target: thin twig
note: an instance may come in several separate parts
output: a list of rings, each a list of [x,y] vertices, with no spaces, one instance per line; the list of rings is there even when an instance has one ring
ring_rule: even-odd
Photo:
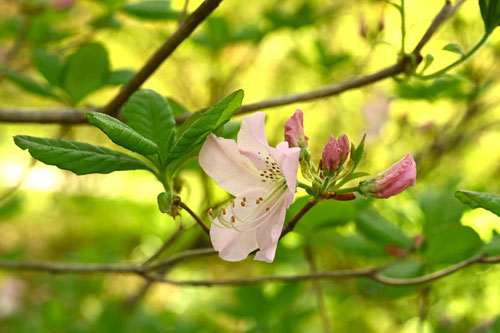
[[[149,280],[182,286],[225,286],[266,283],[271,282],[294,282],[318,279],[340,279],[366,277],[384,284],[395,286],[401,286],[416,285],[434,281],[454,273],[462,269],[477,263],[492,264],[500,263],[500,256],[490,257],[479,255],[446,268],[420,277],[400,279],[387,277],[377,273],[380,267],[375,267],[347,270],[336,270],[316,273],[293,275],[280,275],[249,278],[218,280],[174,280],[165,278],[152,272],[165,265],[172,265],[177,262],[185,259],[214,253],[212,249],[201,249],[187,251],[156,265],[145,267],[140,265],[112,264],[76,264],[41,262],[21,262],[0,260],[0,269],[22,271],[35,271],[59,274],[77,273],[82,274],[133,274],[141,276]]]
[[[115,264],[81,264],[63,263],[41,262],[30,262],[12,261],[2,260],[0,263],[0,268],[5,270],[28,271],[38,271],[56,274],[66,274],[70,273],[87,274],[121,273],[126,274],[139,274],[145,271],[144,269],[137,265]]]
[[[293,230],[301,218],[312,208],[319,202],[315,200],[311,200],[303,206],[301,210],[289,221],[283,230],[280,236],[280,239]]]
[[[179,206],[187,211],[195,220],[205,232],[205,233],[210,234],[210,230],[209,228],[194,211],[191,210],[183,201],[179,202]]]
[[[342,82],[329,85],[316,89],[301,93],[285,95],[271,98],[254,103],[243,105],[240,109],[236,111],[236,114],[242,114],[264,109],[317,99],[340,94],[346,91],[366,86],[387,78],[392,77],[405,72],[409,65],[416,66],[422,61],[422,57],[420,53],[424,47],[435,34],[444,22],[466,1],[464,0],[460,0],[452,7],[448,1],[436,16],[427,30],[410,55],[403,58],[394,65],[390,66],[372,74],[355,78]],[[66,109],[44,110],[16,109],[0,108],[0,122],[25,123],[68,123],[75,124],[86,123],[85,114],[85,110]],[[116,115],[114,112],[125,103],[126,98],[120,97],[119,101],[98,111],[110,112],[110,114]],[[176,121],[180,123],[187,119],[187,116],[177,116]],[[142,84],[143,80],[136,88],[136,89]],[[128,87],[127,91],[132,90]],[[187,22],[191,16],[186,19]],[[118,99],[119,95],[114,99]]]
[[[140,88],[140,87],[173,52],[195,29],[198,25],[208,17],[218,6],[223,0],[204,0],[201,4],[192,14],[185,18],[175,31],[166,41],[148,60],[143,66],[126,85],[124,85],[116,97],[107,104],[101,111],[110,115],[117,115],[120,109],[132,94]]]
[[[142,266],[147,266],[152,262],[154,261],[162,255],[166,249],[170,247],[180,235],[183,230],[183,228],[182,224],[179,224],[179,226],[173,234],[164,242],[162,246],[147,259],[143,262]]]
[[[186,259],[208,255],[212,255],[217,253],[211,248],[203,248],[201,249],[193,249],[184,251],[178,254],[172,256],[162,261],[160,261],[155,264],[148,267],[148,271],[156,271],[161,270],[167,267],[170,267],[177,263],[185,260]]]

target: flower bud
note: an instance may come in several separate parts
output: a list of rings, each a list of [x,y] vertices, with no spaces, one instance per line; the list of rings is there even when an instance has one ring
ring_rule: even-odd
[[[289,144],[290,147],[298,147],[303,148],[307,147],[308,137],[304,135],[303,122],[303,112],[299,109],[297,109],[292,117],[290,117],[286,123],[285,128],[285,139]]]
[[[344,163],[349,155],[350,149],[350,144],[347,136],[345,134],[341,136],[338,141],[338,147],[340,151],[340,165]]]
[[[335,172],[340,164],[340,153],[339,144],[335,137],[332,135],[329,141],[325,146],[323,150],[322,157],[322,167],[324,171],[331,172]]]
[[[338,140],[332,135],[329,141],[324,148],[322,155],[322,160],[323,170],[331,173],[334,172],[346,161],[350,151],[350,144],[348,138],[344,133]]]
[[[410,186],[414,186],[416,183],[416,165],[410,152],[406,157],[397,162],[388,169],[371,178],[359,183],[359,192],[366,196],[371,196],[379,198],[387,198],[400,193]]]

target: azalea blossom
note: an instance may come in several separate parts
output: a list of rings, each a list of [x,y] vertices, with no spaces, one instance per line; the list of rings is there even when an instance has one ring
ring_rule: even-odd
[[[212,134],[206,140],[199,154],[199,162],[204,171],[220,186],[236,198],[217,214],[211,214],[212,223],[210,231],[210,236],[214,248],[222,259],[230,261],[239,261],[244,259],[254,250],[259,249],[255,256],[255,260],[270,262],[274,260],[277,244],[280,237],[284,222],[286,210],[293,201],[295,193],[297,172],[300,152],[300,148],[290,148],[287,141],[278,144],[276,148],[268,146],[264,125],[265,114],[259,112],[242,118],[242,124],[238,136],[238,142],[228,139],[218,137]]]

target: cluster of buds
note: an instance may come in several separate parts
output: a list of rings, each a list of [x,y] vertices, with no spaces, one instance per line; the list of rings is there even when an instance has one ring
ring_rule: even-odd
[[[348,157],[350,152],[350,145],[348,137],[344,134],[337,140],[332,134],[329,141],[325,146],[323,150],[321,164],[321,169],[325,175],[334,175],[338,173],[342,168]]]
[[[375,176],[360,182],[358,186],[343,188],[343,185],[352,180],[367,175],[366,173],[354,173],[362,157],[364,146],[364,138],[357,147],[349,142],[347,135],[340,136],[338,140],[332,135],[323,150],[321,159],[318,168],[310,158],[310,153],[307,146],[309,138],[304,134],[303,117],[302,111],[298,109],[287,122],[285,128],[285,139],[291,147],[301,147],[301,159],[300,164],[304,178],[312,182],[311,186],[300,184],[312,195],[318,198],[322,198],[342,200],[351,200],[355,198],[354,193],[379,198],[387,198],[400,193],[410,186],[416,185],[416,165],[411,153],[384,171]]]

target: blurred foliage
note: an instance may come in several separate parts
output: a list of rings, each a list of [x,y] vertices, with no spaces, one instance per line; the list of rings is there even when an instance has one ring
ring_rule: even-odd
[[[309,272],[304,247],[313,249],[319,270],[360,268],[387,263],[409,248],[415,249],[408,258],[382,271],[388,277],[417,277],[481,253],[500,255],[499,218],[478,197],[466,200],[467,206],[454,197],[456,189],[500,194],[500,114],[498,109],[500,41],[494,32],[486,45],[460,67],[437,79],[424,81],[414,77],[400,77],[331,98],[269,110],[266,134],[273,145],[283,139],[283,123],[297,106],[305,112],[305,130],[315,159],[330,136],[346,133],[355,143],[367,132],[366,153],[359,170],[377,173],[411,150],[418,165],[417,186],[390,200],[357,199],[351,202],[327,201],[313,208],[279,245],[273,265],[255,262],[225,263],[215,257],[203,257],[175,268],[168,277],[183,279],[214,279]],[[354,5],[344,1],[263,1],[225,2],[186,40],[144,86],[165,95],[175,116],[208,107],[239,88],[246,90],[244,104],[284,93],[300,92],[377,70],[396,61],[400,47],[400,14],[383,1],[361,0]],[[38,163],[22,187],[6,198],[1,195],[15,186],[28,162],[27,154],[17,148],[10,137],[21,134],[79,140],[116,149],[95,128],[8,124],[0,124],[0,255],[1,259],[113,263],[145,260],[177,228],[178,222],[159,213],[155,198],[162,188],[145,172],[76,176]],[[124,276],[54,276],[30,273],[0,272],[0,332],[318,332],[323,328],[311,283],[278,283],[237,287],[196,288],[155,285],[133,306],[124,306],[145,283],[139,278]],[[184,1],[68,0],[2,0],[0,22],[0,107],[35,107],[46,108],[104,106],[172,31],[183,16]],[[474,266],[430,285],[402,287],[385,286],[370,280],[322,280],[325,303],[334,332],[500,332],[499,267]],[[467,2],[425,49],[426,59],[416,73],[437,71],[470,50],[486,29],[493,31],[498,17],[485,14],[484,7],[495,1]],[[194,158],[182,166],[173,186],[200,216],[229,197],[202,174]],[[406,0],[407,45],[414,46],[442,4],[434,1]],[[211,244],[184,211],[180,219],[186,230],[165,255]],[[235,118],[218,131],[227,138],[235,138],[240,124]],[[286,215],[289,220],[308,200],[301,191]],[[199,3],[190,1],[188,11],[194,10]]]

